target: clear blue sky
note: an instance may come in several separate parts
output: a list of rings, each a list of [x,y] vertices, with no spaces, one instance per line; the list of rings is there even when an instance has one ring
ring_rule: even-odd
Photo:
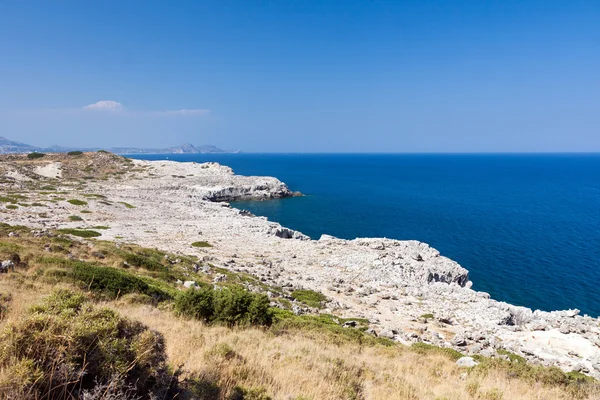
[[[111,146],[166,146],[189,142],[257,152],[364,152],[600,151],[600,1],[552,0],[327,1],[277,0],[152,1],[0,0],[0,136],[36,145]]]

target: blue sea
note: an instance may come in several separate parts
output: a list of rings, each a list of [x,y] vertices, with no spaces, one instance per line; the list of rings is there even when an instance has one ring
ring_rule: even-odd
[[[600,160],[599,154],[501,155],[378,154],[374,155],[342,154],[206,154],[202,155],[143,155],[135,158],[201,162],[214,161],[230,166],[238,174],[275,176],[307,196],[259,202],[240,202],[233,205],[270,219],[317,239],[324,233],[347,239],[359,237],[384,237],[396,239],[413,239],[428,243],[469,270],[474,289],[488,292],[496,299],[541,310],[576,308],[595,317],[600,315]]]

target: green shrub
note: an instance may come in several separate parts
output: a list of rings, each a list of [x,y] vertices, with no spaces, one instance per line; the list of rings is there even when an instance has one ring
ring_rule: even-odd
[[[92,393],[115,395],[101,398],[173,398],[169,395],[171,383],[176,380],[168,371],[163,336],[140,323],[125,319],[113,310],[91,306],[82,295],[67,291],[57,291],[38,306],[33,307],[23,319],[8,326],[0,336],[0,364],[4,372],[0,392],[0,396],[11,398],[60,399],[85,398]]]
[[[206,287],[199,290],[193,289],[189,289],[178,296],[175,301],[175,310],[180,314],[203,321],[207,323],[213,321],[214,317],[213,291],[212,288]]]
[[[179,314],[201,320],[207,323],[218,322],[223,323],[229,326],[249,324],[258,325],[270,325],[272,321],[272,312],[269,306],[269,300],[267,296],[260,294],[255,294],[235,286],[214,290],[210,287],[204,287],[198,290],[192,288],[180,294],[175,301],[175,309]]]
[[[27,158],[31,160],[36,159],[42,158],[47,154],[36,152],[32,152],[27,155]]]
[[[347,320],[355,320],[362,324],[367,324],[366,320],[358,319],[340,319],[329,314],[298,316],[289,311],[273,308],[273,323],[271,330],[276,334],[283,334],[289,332],[301,332],[306,335],[316,339],[326,339],[338,344],[342,344],[350,342],[354,342],[367,345],[375,345],[394,346],[394,341],[384,338],[377,338],[358,329],[345,328],[339,325]]]
[[[73,205],[82,206],[89,204],[85,201],[80,200],[76,199],[69,199],[71,200],[67,200],[67,202]]]
[[[411,350],[412,350],[420,354],[436,353],[445,355],[452,360],[456,361],[465,355],[451,348],[445,348],[429,344],[419,342],[415,343],[411,346]]]
[[[83,221],[83,218],[79,217],[81,216],[74,215],[68,216],[69,220],[74,221]]]
[[[101,233],[91,230],[71,229],[67,228],[65,229],[59,229],[58,232],[80,237],[84,238],[88,238],[97,237],[101,236]]]
[[[504,349],[497,349],[496,352],[500,355],[506,355],[512,363],[513,362],[526,363],[526,359],[523,357],[508,351]]]
[[[193,247],[204,248],[213,247],[212,245],[205,241],[196,241],[198,242],[194,242],[190,245]]]
[[[96,266],[82,262],[78,262],[73,265],[72,274],[73,278],[85,284],[88,289],[102,293],[114,298],[120,295],[131,293],[138,293],[145,294],[159,301],[167,300],[171,298],[170,294],[156,287],[149,286],[143,279],[132,274],[112,267]]]
[[[67,155],[72,156],[79,156],[83,154],[83,152],[81,151],[69,151],[67,154]]]
[[[132,253],[127,253],[122,255],[125,262],[132,266],[136,267],[140,267],[152,271],[166,271],[167,269],[163,264],[150,257]]]
[[[136,207],[128,203],[124,202],[119,202],[119,204],[121,204],[125,206],[126,208],[131,209],[135,209]]]
[[[19,208],[18,206],[13,204],[10,204],[6,206],[6,209],[15,210]]]
[[[323,308],[322,302],[326,301],[328,299],[323,294],[310,290],[296,290],[291,293],[291,295],[293,298],[311,307],[316,308]]]
[[[105,154],[109,154],[111,153],[105,150],[98,150],[97,153]]]
[[[434,318],[434,315],[430,313],[426,313],[428,314],[424,314],[419,317],[425,319],[427,319],[425,320],[432,319]]]

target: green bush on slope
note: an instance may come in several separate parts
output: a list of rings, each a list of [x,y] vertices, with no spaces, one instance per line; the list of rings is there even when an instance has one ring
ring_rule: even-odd
[[[160,334],[150,330],[141,323],[128,320],[109,309],[92,307],[81,294],[68,291],[57,291],[38,306],[32,308],[24,319],[10,325],[0,336],[0,364],[2,368],[0,387],[0,398],[71,399],[85,397],[85,393],[112,393],[117,398],[167,396],[172,377],[167,371],[164,341]]]
[[[210,287],[204,287],[198,290],[190,289],[180,294],[175,300],[175,309],[179,314],[198,319],[207,323],[216,322],[224,323],[230,326],[238,324],[268,325],[272,324],[272,312],[269,306],[269,298],[265,295],[252,293],[237,287],[227,287],[220,290],[214,290]]]

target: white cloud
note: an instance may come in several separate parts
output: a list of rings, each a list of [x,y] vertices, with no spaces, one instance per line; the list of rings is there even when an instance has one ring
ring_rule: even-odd
[[[122,103],[111,100],[102,100],[82,107],[83,110],[103,111],[114,112],[119,112],[124,114],[135,115],[179,116],[201,116],[210,114],[210,110],[206,109],[185,109],[175,110],[153,111],[132,111],[125,108]]]
[[[171,110],[155,112],[156,114],[171,115],[206,115],[210,113],[210,110],[206,109],[182,109],[180,110]]]
[[[116,101],[108,100],[103,100],[83,107],[84,110],[95,110],[115,112],[124,111],[124,106],[120,103]]]

